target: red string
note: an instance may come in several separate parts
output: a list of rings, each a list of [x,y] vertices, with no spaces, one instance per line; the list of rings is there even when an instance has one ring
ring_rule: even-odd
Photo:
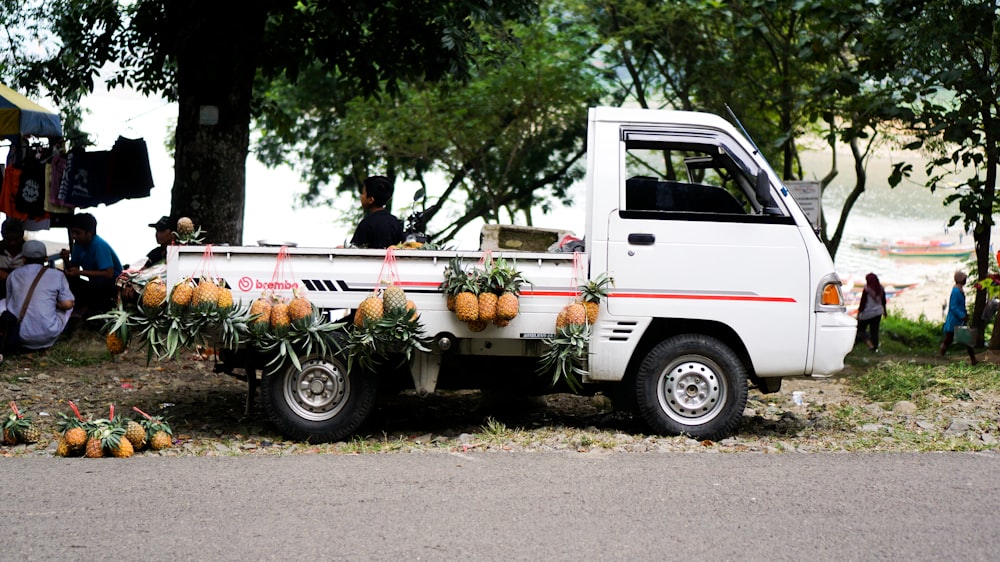
[[[579,286],[586,281],[586,268],[582,254],[578,251],[575,251],[573,257],[573,263],[572,284],[571,288],[575,295],[575,299],[579,298],[581,293],[580,292]]]
[[[386,255],[383,262],[376,285],[373,292],[377,294],[383,282],[387,285],[395,284],[401,281],[398,271],[393,247],[386,248]]]
[[[193,276],[198,278],[209,277],[213,279],[218,279],[219,276],[215,267],[212,246],[211,244],[207,244],[201,260],[197,268],[193,273]]]

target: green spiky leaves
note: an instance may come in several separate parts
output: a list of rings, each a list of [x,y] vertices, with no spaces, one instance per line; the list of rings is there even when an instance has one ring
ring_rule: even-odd
[[[581,380],[588,372],[585,367],[588,353],[591,326],[586,324],[579,325],[569,325],[557,329],[557,335],[542,341],[549,347],[541,356],[536,371],[539,375],[552,377],[550,386],[554,386],[560,381],[564,381],[571,391],[579,393],[581,386]]]
[[[428,352],[429,341],[424,336],[424,329],[415,310],[404,307],[393,307],[384,311],[382,318],[374,321],[366,319],[361,327],[355,327],[351,332],[345,350],[348,357],[348,372],[356,361],[364,370],[373,371],[391,356],[399,356],[404,364],[411,361],[415,352],[419,351]]]

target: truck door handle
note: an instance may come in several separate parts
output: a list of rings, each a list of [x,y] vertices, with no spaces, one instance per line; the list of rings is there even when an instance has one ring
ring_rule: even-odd
[[[636,245],[653,245],[655,242],[655,236],[652,234],[636,233],[632,233],[628,235],[628,243]]]

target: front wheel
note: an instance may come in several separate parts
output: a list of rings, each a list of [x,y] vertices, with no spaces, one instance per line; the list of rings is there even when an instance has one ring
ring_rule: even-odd
[[[338,357],[308,356],[301,361],[301,370],[291,364],[286,370],[267,376],[262,384],[267,412],[282,434],[291,439],[313,442],[327,442],[340,440],[356,431],[369,415],[374,405],[377,388],[375,376],[360,369],[348,374],[345,363]]]
[[[656,345],[643,360],[637,373],[635,390],[638,409],[642,417],[654,431],[672,435],[685,434],[697,439],[717,440],[731,435],[739,423],[747,400],[747,376],[745,367],[733,351],[717,339],[705,335],[687,334],[670,338]]]

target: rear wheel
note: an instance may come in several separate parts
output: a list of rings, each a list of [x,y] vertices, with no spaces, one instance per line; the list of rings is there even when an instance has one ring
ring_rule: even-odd
[[[640,414],[654,431],[672,435],[685,434],[695,438],[716,440],[731,435],[740,422],[747,398],[747,376],[745,368],[735,353],[727,346],[715,338],[693,333],[669,338],[653,348],[642,362],[636,377],[636,399]]]
[[[268,414],[283,434],[290,439],[314,442],[326,442],[340,440],[356,431],[369,415],[373,407],[377,390],[376,377],[359,369],[349,374],[344,363],[339,357],[310,356],[301,360],[301,371],[292,365],[283,371],[267,376],[262,385]]]

